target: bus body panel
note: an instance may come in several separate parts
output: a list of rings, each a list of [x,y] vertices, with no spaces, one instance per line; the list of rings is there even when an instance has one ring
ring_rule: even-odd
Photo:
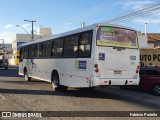
[[[53,70],[57,70],[59,75],[60,83],[62,85],[72,87],[89,87],[90,83],[91,71],[90,67],[91,65],[90,59],[69,59],[65,58],[67,59],[37,59],[31,60],[31,59],[24,60],[23,65],[23,67],[21,62],[19,66],[22,66],[19,68],[23,68],[23,69],[19,69],[19,74],[24,74],[23,71],[24,68],[26,67],[29,75],[31,77],[46,81],[51,82],[51,78],[52,72]],[[82,67],[82,68],[78,68],[79,66],[76,66],[77,63],[75,62],[82,62],[80,67]],[[87,65],[83,68],[83,64],[85,64]],[[31,62],[32,61],[32,64]]]
[[[101,47],[96,49],[98,51],[96,51],[94,64],[98,64],[99,73],[97,75],[94,71],[93,76],[93,86],[104,85],[126,85],[126,81],[128,81],[127,85],[138,85],[139,83],[139,74],[136,73],[137,67],[138,65],[139,67],[139,51],[133,49],[127,50],[117,51],[116,49],[110,48]],[[100,57],[100,55],[102,52],[105,56],[105,58],[103,61]],[[136,60],[134,59],[130,59],[131,56],[136,56]],[[109,81],[111,81],[111,84],[109,84]]]
[[[97,48],[96,55],[96,62],[98,65],[100,70],[101,78],[114,78],[112,79],[119,78],[133,78],[135,75],[137,68],[137,67],[139,64],[139,53],[138,51],[134,49],[130,49],[126,50],[117,51],[117,49],[110,48],[100,47],[102,48]],[[105,58],[103,59],[99,58],[101,57],[101,54],[103,54]],[[134,56],[134,58],[132,61],[132,56]],[[116,71],[119,71],[119,73],[116,73]]]
[[[96,85],[134,85],[138,85],[139,83],[139,73],[136,72],[140,70],[136,68],[140,67],[139,66],[139,49],[137,48],[132,49],[132,48],[121,47],[115,46],[117,47],[111,46],[99,46],[98,47],[97,42],[95,42],[95,49],[94,54],[95,52],[95,59],[94,64],[98,64],[98,68],[99,70],[98,74],[94,72],[93,83]],[[98,36],[98,31],[99,27],[103,27],[107,29],[107,31],[109,27],[105,26],[100,26],[96,28],[97,32],[96,36],[97,34]],[[97,41],[97,38],[94,40]],[[124,29],[126,29],[125,27]],[[138,43],[138,40],[137,41]],[[117,46],[117,43],[116,44]]]

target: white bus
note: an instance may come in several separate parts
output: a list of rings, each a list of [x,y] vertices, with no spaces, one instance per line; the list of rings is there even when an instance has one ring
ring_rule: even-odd
[[[97,86],[120,85],[139,85],[139,52],[137,35],[136,31],[130,28],[125,27],[116,25],[104,24],[95,24],[93,25],[81,28],[68,32],[46,38],[44,38],[23,44],[20,50],[20,55],[19,74],[25,76],[25,80],[29,81],[34,78],[45,81],[51,82],[54,89],[61,90],[65,90],[69,87],[80,88],[93,88]]]

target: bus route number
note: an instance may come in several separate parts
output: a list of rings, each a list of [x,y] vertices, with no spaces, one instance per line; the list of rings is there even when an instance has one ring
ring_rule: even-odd
[[[136,56],[132,55],[130,56],[130,60],[136,60]]]

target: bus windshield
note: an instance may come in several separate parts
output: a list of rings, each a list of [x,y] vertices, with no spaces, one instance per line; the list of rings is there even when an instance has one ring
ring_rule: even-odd
[[[97,46],[115,47],[130,48],[134,49],[138,49],[138,44],[137,35],[135,31],[127,29],[115,27],[100,26],[97,32]]]

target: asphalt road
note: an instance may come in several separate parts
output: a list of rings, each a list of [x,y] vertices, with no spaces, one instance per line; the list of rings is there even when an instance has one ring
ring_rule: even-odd
[[[67,91],[63,92],[56,92],[52,90],[51,84],[46,82],[35,80],[35,79],[30,82],[26,82],[23,77],[18,75],[18,68],[16,67],[11,67],[7,70],[0,69],[0,111],[160,111],[160,97],[148,92],[135,90],[132,89],[126,90],[119,89],[119,87],[115,87],[100,88],[96,88],[93,90],[89,91],[70,88]]]

